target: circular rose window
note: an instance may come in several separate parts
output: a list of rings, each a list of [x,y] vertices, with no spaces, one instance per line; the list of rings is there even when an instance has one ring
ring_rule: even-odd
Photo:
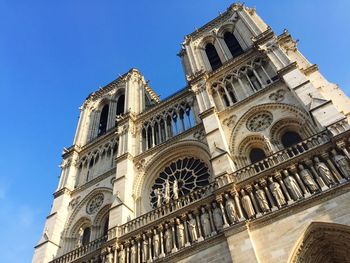
[[[97,194],[91,198],[87,205],[86,210],[88,214],[92,214],[98,211],[98,210],[101,206],[103,203],[104,199],[104,195],[102,193],[98,193],[100,194]]]
[[[247,129],[254,132],[259,132],[264,130],[268,128],[271,124],[273,120],[273,114],[267,111],[265,111],[257,114],[248,119],[247,124]]]
[[[172,200],[187,194],[194,190],[200,188],[209,184],[209,179],[210,173],[208,168],[204,162],[198,159],[192,158],[184,158],[173,162],[162,171],[159,175],[154,184],[150,193],[150,198],[151,206],[154,208],[161,204],[166,203],[166,199]],[[177,193],[174,193],[174,189],[177,189]]]

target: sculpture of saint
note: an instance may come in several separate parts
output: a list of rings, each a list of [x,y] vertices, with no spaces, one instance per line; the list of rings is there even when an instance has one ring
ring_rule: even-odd
[[[302,164],[301,164],[298,166],[301,171],[300,172],[301,179],[302,179],[305,184],[311,192],[312,193],[313,193],[319,190],[319,189],[311,173],[307,168],[306,170]]]
[[[188,225],[190,237],[192,242],[196,242],[198,238],[197,230],[197,226],[195,218],[193,217],[191,213],[189,213],[188,216],[189,218]]]
[[[223,219],[221,209],[216,205],[218,204],[214,203],[212,204],[213,208],[213,218],[215,227],[217,231],[218,231],[222,230],[223,226]]]
[[[316,157],[314,158],[315,164],[315,168],[317,172],[318,172],[323,180],[326,184],[326,185],[331,186],[329,185],[334,185],[335,183],[334,179],[332,177],[331,172],[325,163],[321,162],[318,157]]]
[[[286,201],[280,186],[279,183],[273,181],[272,177],[269,177],[268,179],[270,183],[269,187],[271,192],[274,197],[276,201],[277,205],[279,208],[286,204]]]
[[[270,209],[266,196],[265,192],[261,189],[259,187],[256,183],[254,186],[255,190],[255,193],[259,206],[264,213],[268,212]]]
[[[202,207],[201,210],[202,211],[201,216],[201,222],[203,229],[204,235],[205,237],[209,237],[211,234],[211,232],[210,219],[208,214],[204,207]]]
[[[234,200],[227,194],[225,194],[226,203],[225,204],[225,209],[228,216],[228,218],[231,224],[238,220],[238,218],[235,206]]]
[[[244,189],[241,189],[242,199],[241,198],[242,204],[242,205],[249,219],[253,218],[255,215],[255,211],[252,204],[250,197],[245,193]]]

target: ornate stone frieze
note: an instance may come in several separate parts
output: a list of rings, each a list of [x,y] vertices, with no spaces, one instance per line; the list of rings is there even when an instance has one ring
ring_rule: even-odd
[[[284,100],[286,91],[281,89],[279,90],[275,91],[277,92],[272,93],[269,95],[269,99],[275,102],[280,102]]]

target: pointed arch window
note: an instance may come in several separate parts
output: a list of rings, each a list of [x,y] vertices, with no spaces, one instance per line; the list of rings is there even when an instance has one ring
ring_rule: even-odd
[[[238,56],[243,53],[243,50],[238,41],[234,35],[234,34],[230,32],[226,32],[224,35],[224,40],[227,46],[230,51],[233,58]]]
[[[221,67],[222,63],[214,45],[210,43],[208,43],[205,48],[205,51],[212,69],[213,71]]]
[[[90,241],[91,229],[92,228],[89,227],[85,228],[83,233],[82,240],[82,244],[83,246],[87,245]]]
[[[124,113],[125,97],[125,95],[123,94],[119,96],[117,103],[116,115],[120,115]]]
[[[102,109],[100,117],[99,125],[98,130],[98,136],[100,136],[106,133],[107,128],[108,114],[109,110],[109,106],[107,103]]]

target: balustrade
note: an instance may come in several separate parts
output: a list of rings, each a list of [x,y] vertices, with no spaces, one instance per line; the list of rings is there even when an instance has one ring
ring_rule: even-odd
[[[54,263],[67,263],[96,251],[106,263],[112,263],[117,257],[119,263],[129,263],[152,262],[185,249],[189,246],[222,234],[226,229],[263,216],[283,210],[288,207],[298,204],[342,186],[350,181],[350,164],[348,154],[348,131],[337,135],[339,140],[335,142],[329,139],[332,135],[327,130],[307,139],[297,145],[279,152],[262,161],[267,168],[257,171],[254,164],[233,173],[221,175],[208,185],[170,202],[120,226],[110,229],[108,233],[108,243],[106,237],[94,241],[83,247],[78,248],[51,262]],[[109,247],[114,242],[113,249]]]

